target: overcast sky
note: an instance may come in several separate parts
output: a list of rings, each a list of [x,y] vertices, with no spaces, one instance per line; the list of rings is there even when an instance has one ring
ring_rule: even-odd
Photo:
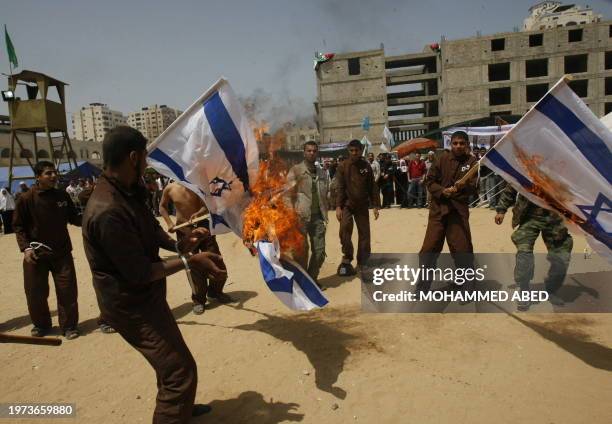
[[[276,101],[311,111],[316,92],[312,60],[315,51],[338,52],[376,48],[383,42],[387,55],[421,51],[426,44],[439,41],[442,34],[451,39],[474,36],[479,29],[484,34],[509,31],[520,26],[534,0],[418,0],[312,0],[134,1],[38,1],[21,0],[4,3],[1,23],[6,23],[22,69],[40,71],[70,84],[67,90],[67,111],[71,112],[91,102],[101,102],[125,113],[156,102],[183,109],[189,105],[221,75],[227,77],[240,96],[250,96],[254,91],[270,93]],[[592,0],[587,3],[607,20],[612,16],[612,0]],[[8,59],[3,45],[0,57],[0,71],[8,73]],[[6,104],[2,103],[0,113],[7,114]]]

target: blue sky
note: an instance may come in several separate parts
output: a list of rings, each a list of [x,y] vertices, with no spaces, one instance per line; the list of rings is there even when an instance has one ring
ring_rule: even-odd
[[[37,70],[67,82],[67,112],[92,102],[102,102],[125,113],[155,102],[184,109],[221,75],[226,76],[240,96],[267,93],[271,103],[294,109],[296,113],[311,112],[317,89],[311,60],[315,51],[335,52],[372,49],[384,43],[386,55],[421,51],[426,44],[438,41],[443,34],[450,39],[473,36],[479,29],[483,34],[512,31],[514,26],[520,26],[534,0],[488,1],[337,0],[199,1],[37,1],[21,0],[4,4],[1,23],[7,23],[22,69]],[[612,0],[591,0],[588,4],[606,19],[612,17]],[[0,71],[8,73],[8,59],[2,45],[0,60]],[[0,114],[7,114],[6,104],[1,103]]]

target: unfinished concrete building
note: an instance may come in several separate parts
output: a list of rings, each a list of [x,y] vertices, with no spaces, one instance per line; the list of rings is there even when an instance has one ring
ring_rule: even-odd
[[[374,144],[381,143],[384,124],[390,128],[396,141],[408,140],[431,130],[469,120],[498,115],[522,115],[538,100],[566,73],[574,76],[570,85],[598,117],[612,111],[612,21],[600,21],[579,25],[565,26],[535,31],[513,32],[455,40],[444,39],[425,48],[423,52],[394,56],[385,56],[384,49],[338,54],[330,61],[320,65],[317,71],[318,100],[315,106],[322,143],[338,142],[367,135]],[[362,128],[362,122],[368,116],[371,126],[368,132]]]

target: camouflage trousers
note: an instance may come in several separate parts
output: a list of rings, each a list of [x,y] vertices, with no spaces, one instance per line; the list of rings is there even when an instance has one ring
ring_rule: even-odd
[[[326,257],[325,246],[326,223],[322,217],[313,217],[310,222],[302,224],[301,232],[304,236],[304,245],[303,254],[295,259],[305,269],[313,280],[317,281],[320,269]],[[309,250],[311,250],[310,260],[308,260]]]
[[[517,249],[514,277],[521,289],[528,290],[530,282],[534,275],[534,257],[533,250],[536,239],[541,234],[548,251],[547,258],[550,264],[548,274],[545,280],[545,287],[548,292],[553,293],[561,286],[565,278],[569,264],[571,252],[573,245],[573,239],[560,218],[545,212],[543,214],[531,216],[514,231],[511,238]]]

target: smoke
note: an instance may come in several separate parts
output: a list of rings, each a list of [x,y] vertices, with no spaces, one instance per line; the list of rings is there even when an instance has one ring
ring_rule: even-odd
[[[261,88],[257,88],[248,97],[240,97],[240,100],[250,121],[258,125],[265,122],[269,128],[269,132],[273,133],[289,124],[302,127],[311,126],[315,124],[314,106],[303,99],[292,96],[285,89],[281,94],[275,95]]]

